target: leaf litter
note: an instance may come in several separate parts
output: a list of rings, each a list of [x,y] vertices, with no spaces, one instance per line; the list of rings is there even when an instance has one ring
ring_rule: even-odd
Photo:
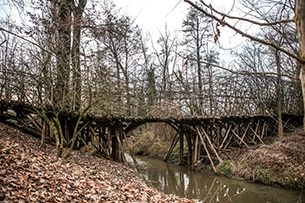
[[[54,146],[48,145],[44,148],[40,147],[38,139],[24,133],[7,125],[0,123],[0,201],[5,202],[161,202],[193,202],[173,195],[166,195],[152,188],[144,177],[122,164],[106,160],[76,151],[67,160],[56,156],[55,150]]]
[[[241,155],[234,169],[234,174],[240,177],[244,177],[245,179],[270,185],[277,185],[288,188],[292,188],[302,190],[305,188],[305,136],[302,134],[297,132],[285,136],[281,139],[276,139],[272,144],[266,145],[262,145],[256,149],[249,151]]]

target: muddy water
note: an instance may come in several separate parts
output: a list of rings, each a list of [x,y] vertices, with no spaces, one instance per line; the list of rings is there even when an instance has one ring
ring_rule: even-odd
[[[137,157],[136,159],[142,174],[151,182],[152,186],[167,194],[175,194],[181,197],[198,200],[198,202],[219,203],[229,202],[240,203],[305,203],[305,192],[301,193],[300,191],[289,190],[258,184],[249,183],[245,181],[237,180],[233,180],[228,178],[216,176],[212,174],[206,174],[192,171],[185,167],[163,162],[162,160],[152,159],[145,157]]]

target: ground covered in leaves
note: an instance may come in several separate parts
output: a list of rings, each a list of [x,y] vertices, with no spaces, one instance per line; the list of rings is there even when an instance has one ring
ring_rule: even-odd
[[[78,151],[73,153],[73,155],[67,159],[63,159],[56,156],[54,147],[49,145],[44,148],[40,148],[39,140],[1,123],[0,125],[0,201],[9,202],[191,202],[188,200],[179,198],[176,196],[163,194],[150,187],[143,177],[122,164],[117,163],[91,156]]]
[[[272,144],[266,145],[262,145],[256,149],[250,150],[242,154],[234,163],[233,174],[240,177],[257,182],[264,183],[270,185],[279,185],[283,187],[298,189],[305,189],[305,136],[297,132],[292,134],[286,135],[281,139],[276,139]]]

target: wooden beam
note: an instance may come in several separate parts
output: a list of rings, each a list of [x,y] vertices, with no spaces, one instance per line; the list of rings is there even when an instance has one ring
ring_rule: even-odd
[[[179,164],[182,164],[183,163],[184,151],[184,135],[185,134],[181,133],[179,135],[180,148],[179,149]]]
[[[206,152],[211,164],[213,169],[215,173],[217,172],[215,166],[211,157],[210,152],[209,152],[205,142],[198,128],[196,127],[197,132],[199,137],[200,137],[201,141],[202,144]]]
[[[210,146],[212,149],[214,153],[220,162],[222,162],[222,160],[219,156],[216,150],[215,149],[215,148],[212,143],[208,135],[203,128],[201,128],[203,133],[206,137]],[[198,132],[198,129],[197,130]]]
[[[249,147],[246,142],[243,142],[245,141],[241,139],[237,133],[233,130],[232,129],[233,134],[244,144],[248,149]]]
[[[224,138],[219,148],[219,150],[221,150],[225,142],[226,141],[232,127],[232,124],[230,124],[229,129],[228,129]],[[224,147],[224,149],[225,149],[225,148]]]
[[[172,141],[169,149],[168,152],[163,160],[166,162],[166,160],[167,162],[169,158],[173,151],[179,140],[179,137],[177,133],[174,137],[173,141]]]
[[[193,145],[194,147],[193,164],[195,167],[196,162],[197,164],[198,158],[198,149],[199,141],[199,137],[198,134],[195,138],[195,144]]]
[[[251,123],[248,123],[248,124],[245,130],[241,139],[244,140],[245,137],[247,133]],[[238,143],[241,144],[241,143],[242,142]]]
[[[258,134],[254,131],[252,127],[250,127],[251,130],[254,134],[260,141],[263,145],[264,143],[263,141]]]

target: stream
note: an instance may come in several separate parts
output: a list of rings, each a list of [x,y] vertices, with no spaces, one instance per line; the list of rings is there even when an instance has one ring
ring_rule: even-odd
[[[164,162],[161,160],[144,157],[135,157],[138,164],[138,168],[145,178],[149,180],[154,188],[162,192],[168,194],[173,194],[200,202],[217,203],[231,202],[238,203],[295,203],[300,203],[305,202],[305,192],[285,189],[259,184],[251,183],[241,180],[235,180],[220,176],[218,176],[201,172],[196,172],[191,170],[186,167]],[[132,163],[131,158],[127,155],[127,162]]]

